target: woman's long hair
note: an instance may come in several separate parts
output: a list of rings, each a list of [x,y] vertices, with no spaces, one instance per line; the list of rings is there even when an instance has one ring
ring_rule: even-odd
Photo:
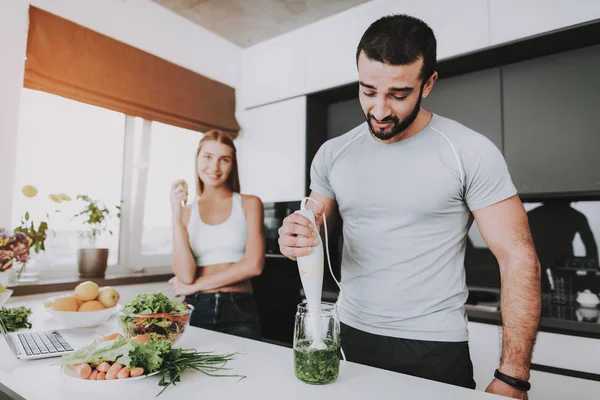
[[[198,172],[198,160],[203,144],[209,141],[215,141],[230,147],[232,150],[232,168],[226,182],[227,187],[233,192],[240,193],[240,188],[236,148],[230,135],[220,130],[213,129],[206,132],[198,145],[195,155],[195,172],[197,181],[196,189],[197,187],[197,195],[200,196],[204,189],[204,183],[200,178]]]

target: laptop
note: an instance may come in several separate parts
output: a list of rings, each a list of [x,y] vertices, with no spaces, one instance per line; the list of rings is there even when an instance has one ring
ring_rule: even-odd
[[[59,357],[63,355],[74,351],[73,347],[63,336],[59,330],[37,331],[7,332],[3,322],[0,318],[0,330],[13,354],[19,359],[38,359],[54,357]]]

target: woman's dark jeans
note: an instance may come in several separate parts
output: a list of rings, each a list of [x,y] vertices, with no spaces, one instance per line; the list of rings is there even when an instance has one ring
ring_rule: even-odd
[[[259,317],[257,307],[253,294],[245,292],[218,292],[214,293],[197,293],[193,295],[186,296],[185,301],[190,304],[195,308],[191,316],[190,325],[197,327],[257,340],[261,339]]]

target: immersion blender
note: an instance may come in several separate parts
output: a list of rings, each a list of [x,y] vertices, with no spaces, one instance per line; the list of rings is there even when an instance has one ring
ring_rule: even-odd
[[[308,317],[313,339],[310,348],[319,349],[326,349],[326,344],[322,341],[321,334],[320,317],[324,262],[323,245],[317,227],[315,216],[312,210],[306,209],[307,199],[317,202],[314,199],[306,197],[302,200],[300,210],[295,211],[310,220],[314,230],[317,235],[318,245],[312,248],[312,251],[309,255],[297,257],[297,261],[302,284],[308,305]]]

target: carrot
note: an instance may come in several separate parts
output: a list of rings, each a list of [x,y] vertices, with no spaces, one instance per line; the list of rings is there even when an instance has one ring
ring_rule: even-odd
[[[141,343],[147,342],[151,339],[150,338],[148,335],[138,335],[132,338],[134,341],[143,342]]]
[[[122,337],[122,335],[118,333],[112,333],[107,335],[103,337],[102,336],[102,340],[108,340],[106,341],[114,340],[120,337]]]
[[[120,379],[124,379],[129,378],[129,371],[125,368],[121,368],[123,369],[120,369],[117,375],[117,378]]]
[[[105,373],[109,370],[110,366],[111,365],[107,362],[103,362],[99,364],[98,365],[96,368],[97,371],[101,372],[105,372]]]
[[[97,380],[98,371],[97,370],[93,370],[90,375],[88,379],[91,380]]]
[[[74,365],[74,370],[76,373],[78,378],[83,379],[88,379],[92,372],[91,366],[90,365],[86,363],[82,363],[75,366]]]
[[[106,380],[108,380],[117,379],[117,375],[119,371],[123,368],[123,365],[120,364],[115,362],[106,373]]]
[[[105,380],[106,378],[106,373],[104,372],[99,372],[97,376],[96,380]]]
[[[130,376],[133,377],[137,377],[143,375],[144,371],[144,368],[140,367],[139,367],[132,369],[130,372]]]

